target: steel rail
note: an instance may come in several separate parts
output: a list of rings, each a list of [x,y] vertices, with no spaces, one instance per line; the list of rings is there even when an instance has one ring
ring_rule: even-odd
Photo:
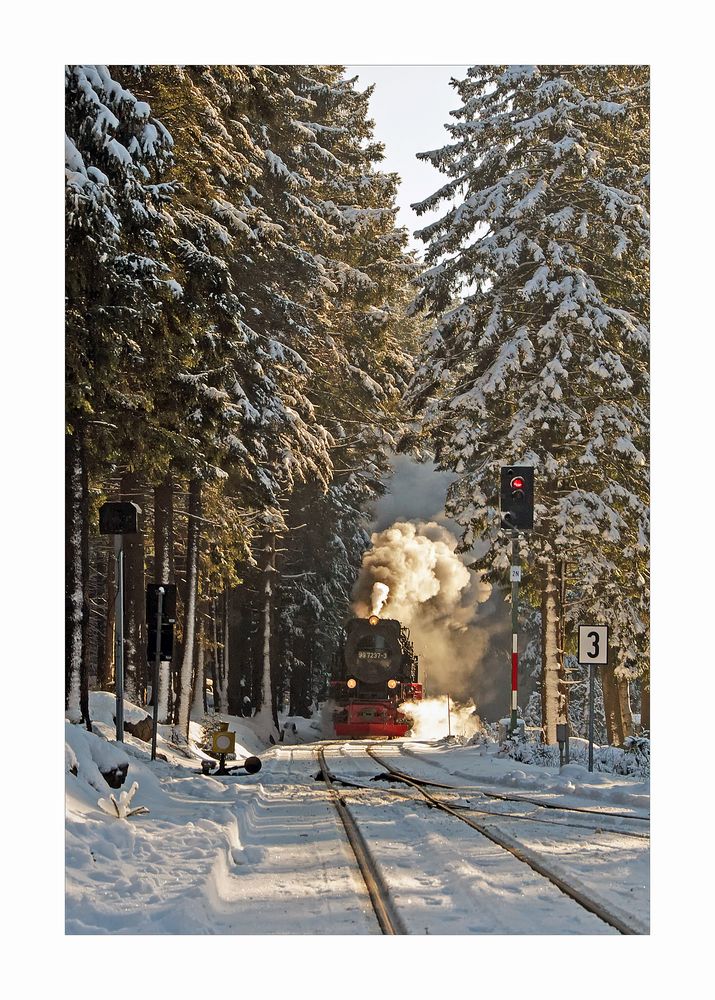
[[[650,840],[649,834],[592,824],[580,823],[569,820],[561,822],[537,816],[528,816],[521,813],[511,813],[495,812],[476,805],[455,805],[454,808],[502,820],[516,820],[571,829],[584,829],[591,832],[611,834],[643,840]],[[334,780],[341,785],[359,791],[373,792],[377,786],[332,773]],[[381,787],[383,793],[416,802],[422,801],[411,796],[409,792],[390,787]],[[398,771],[392,771],[393,776],[403,783],[412,784],[404,779],[413,777],[405,775]],[[437,787],[456,791],[462,791],[454,786],[438,784]],[[414,785],[425,783],[414,779]],[[429,801],[424,803],[431,807]],[[594,812],[593,815],[600,815]],[[374,782],[374,778],[369,781]]]
[[[346,835],[354,854],[362,876],[376,917],[383,935],[407,935],[407,930],[391,900],[385,883],[353,816],[334,785],[332,773],[326,763],[322,747],[317,752],[323,778],[343,825]]]
[[[620,813],[605,813],[580,807],[561,806],[555,803],[548,803],[535,799],[488,792],[477,786],[457,786],[429,780],[406,774],[396,769],[391,769],[390,773],[397,779],[407,780],[416,786],[428,786],[459,793],[462,798],[470,794],[477,794],[502,801],[529,804],[545,810],[549,809],[564,813],[573,813],[595,817],[602,821],[609,818],[632,820],[644,820],[644,818]],[[603,826],[602,822],[595,825],[570,821],[559,823],[543,818],[518,814],[493,812],[477,805],[459,806],[470,811],[503,819],[520,819],[549,824],[612,833],[637,839],[650,840],[649,833]],[[342,784],[352,784],[348,780],[340,778]]]
[[[584,807],[568,805],[561,805],[525,796],[487,791],[478,786],[456,786],[424,778],[412,778],[415,782],[456,791],[478,791],[487,797],[501,799],[508,801],[523,802],[549,808],[582,813],[599,816],[628,819],[641,822],[650,822],[650,816],[643,816],[630,813],[610,812],[606,813]],[[411,756],[415,759],[420,759],[419,755],[403,747],[399,753]],[[447,770],[440,764],[433,761],[421,761],[442,770]]]
[[[635,927],[625,919],[591,898],[579,889],[548,868],[533,852],[519,844],[507,835],[462,814],[428,792],[422,785],[402,773],[401,778],[416,789],[437,808],[465,823],[544,877],[566,895],[587,910],[624,935],[643,934],[648,932]],[[400,773],[373,751],[369,745],[366,749],[367,754],[393,774]]]

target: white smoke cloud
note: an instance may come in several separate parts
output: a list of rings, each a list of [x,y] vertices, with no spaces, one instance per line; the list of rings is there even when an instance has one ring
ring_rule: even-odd
[[[455,551],[458,541],[447,528],[433,521],[397,521],[389,528],[372,534],[372,548],[366,552],[354,593],[354,612],[362,618],[374,613],[374,594],[384,595],[388,589],[381,613],[383,617],[396,618],[409,627],[420,661],[420,679],[432,694],[449,694],[467,700],[473,693],[473,679],[486,649],[487,639],[477,626],[477,606],[489,599],[492,586],[483,580],[481,574],[470,570]]]
[[[428,698],[421,701],[403,703],[400,707],[400,711],[413,720],[413,726],[410,734],[411,738],[421,740],[437,740],[449,735],[469,738],[481,731],[481,721],[476,712],[474,702],[470,699],[464,706],[447,700],[447,696],[438,698]]]

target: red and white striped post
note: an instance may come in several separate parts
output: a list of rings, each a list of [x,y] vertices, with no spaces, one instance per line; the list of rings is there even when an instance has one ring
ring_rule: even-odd
[[[518,533],[515,528],[512,532],[512,561],[510,574],[512,586],[511,596],[512,610],[512,658],[511,681],[511,698],[509,734],[513,736],[517,730],[518,666],[518,594],[521,575],[521,569],[519,561]]]

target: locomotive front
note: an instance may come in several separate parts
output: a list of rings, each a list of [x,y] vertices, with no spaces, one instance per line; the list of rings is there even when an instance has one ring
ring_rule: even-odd
[[[380,619],[376,614],[366,619],[351,619],[347,625],[345,642],[340,660],[339,677],[331,684],[333,697],[338,707],[333,719],[336,735],[358,738],[372,736],[405,736],[409,731],[412,722],[397,709],[403,702],[422,699],[422,686],[417,682],[418,664],[407,630],[396,619]]]

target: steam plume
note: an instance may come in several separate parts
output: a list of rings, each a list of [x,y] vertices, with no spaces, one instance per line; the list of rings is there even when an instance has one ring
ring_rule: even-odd
[[[454,703],[448,704],[446,696],[405,703],[400,706],[400,711],[413,720],[412,739],[433,740],[444,738],[450,731],[452,736],[468,738],[481,731],[481,721],[475,710],[474,702],[470,699],[464,706]]]
[[[479,574],[469,569],[455,551],[457,540],[447,528],[433,521],[398,521],[388,528],[372,535],[372,548],[366,552],[354,593],[354,611],[363,618],[374,612],[376,594],[384,599],[380,606],[382,615],[398,619],[410,628],[416,651],[420,657],[420,679],[433,695],[446,693],[465,701],[474,694],[474,679],[487,646],[487,639],[477,626],[478,606],[489,598],[492,588]]]
[[[371,615],[378,615],[386,602],[389,594],[389,586],[380,582],[376,582],[373,586],[371,596],[372,605],[371,610]]]

